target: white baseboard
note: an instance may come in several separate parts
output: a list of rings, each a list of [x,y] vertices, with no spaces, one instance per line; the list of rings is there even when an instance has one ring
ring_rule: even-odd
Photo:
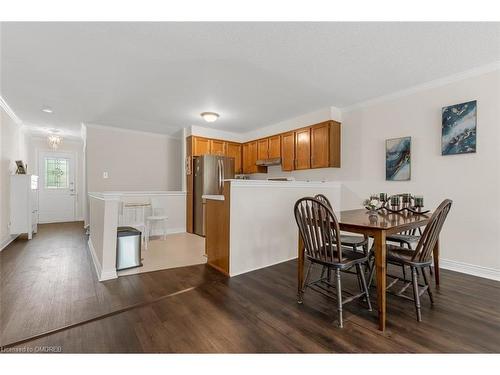
[[[112,279],[116,279],[118,277],[116,271],[117,270],[105,270],[103,271],[100,263],[95,252],[95,249],[90,238],[89,238],[88,242],[88,246],[93,262],[96,272],[99,281],[103,281]]]
[[[491,268],[484,267],[456,261],[444,259],[440,259],[440,268],[446,269],[475,276],[481,277],[498,281],[500,281],[500,270]]]
[[[0,252],[5,248],[13,241],[19,236],[17,235],[7,235],[7,236],[3,238],[0,242]]]

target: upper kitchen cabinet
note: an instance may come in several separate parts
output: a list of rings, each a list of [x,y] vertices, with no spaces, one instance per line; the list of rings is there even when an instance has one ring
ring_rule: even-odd
[[[200,156],[206,154],[210,154],[210,139],[193,136],[192,139],[192,156]]]
[[[268,158],[271,159],[280,158],[281,156],[281,138],[280,134],[275,136],[271,137],[268,138]]]
[[[334,121],[330,121],[330,128],[329,137],[330,141],[329,148],[329,153],[330,167],[334,167],[339,168],[341,167],[341,123]]]
[[[226,155],[229,157],[233,157],[235,160],[235,174],[240,174],[243,172],[242,163],[242,145],[237,143],[228,142],[227,144],[226,151]]]
[[[215,155],[223,156],[226,155],[226,146],[227,142],[220,140],[210,139],[210,154]]]
[[[311,126],[311,168],[340,167],[341,138],[340,131],[340,123],[333,121],[329,121]]]
[[[254,141],[243,144],[243,173],[247,174],[250,173],[267,173],[267,168],[263,166],[257,166],[256,164],[258,153],[258,141]]]
[[[269,142],[267,138],[266,139],[262,139],[257,141],[257,160],[264,160],[269,158],[268,156]]]
[[[290,132],[281,135],[281,163],[283,171],[290,171],[294,170],[295,152],[295,132]]]
[[[311,168],[311,128],[298,129],[300,130],[295,131],[295,170],[307,169]]]

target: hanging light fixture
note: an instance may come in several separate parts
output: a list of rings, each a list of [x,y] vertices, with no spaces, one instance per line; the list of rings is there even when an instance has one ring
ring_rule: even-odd
[[[205,120],[205,121],[210,123],[212,122],[214,122],[219,118],[219,114],[214,112],[204,112],[199,115]]]
[[[62,137],[56,134],[59,131],[55,130],[51,130],[51,134],[49,134],[48,138],[48,142],[50,146],[53,150],[57,150],[57,149],[62,142]]]

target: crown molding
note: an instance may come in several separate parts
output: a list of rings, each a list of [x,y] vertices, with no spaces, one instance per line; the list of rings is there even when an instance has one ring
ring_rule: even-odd
[[[500,61],[498,61],[493,63],[448,76],[431,81],[385,95],[377,97],[348,106],[340,109],[343,114],[354,110],[359,109],[406,96],[422,91],[443,86],[469,78],[495,71],[500,70]]]
[[[16,124],[21,125],[23,124],[19,117],[18,117],[5,100],[1,95],[0,97],[0,106],[9,116]]]
[[[107,130],[111,130],[123,132],[127,133],[138,134],[153,136],[161,136],[170,139],[180,140],[182,138],[176,136],[160,133],[150,132],[132,129],[129,129],[111,126],[105,125],[96,124],[88,123],[82,123],[87,129],[91,128]]]

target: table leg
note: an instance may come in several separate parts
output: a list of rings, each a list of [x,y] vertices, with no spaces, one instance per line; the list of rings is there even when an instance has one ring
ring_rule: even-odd
[[[298,239],[298,263],[297,268],[298,266],[297,273],[297,297],[300,304],[302,301],[302,288],[304,277],[304,247],[302,239],[299,232]]]
[[[379,329],[384,332],[386,324],[386,236],[385,231],[378,231],[374,236],[375,265],[377,294],[377,301],[379,320]]]
[[[433,250],[434,266],[434,274],[435,282],[436,286],[439,286],[440,282],[439,262],[439,237],[438,240],[437,240]]]

